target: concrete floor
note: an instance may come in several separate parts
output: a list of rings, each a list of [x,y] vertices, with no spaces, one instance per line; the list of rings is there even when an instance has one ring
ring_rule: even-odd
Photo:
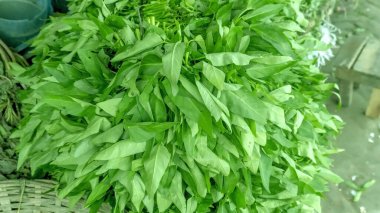
[[[341,135],[336,143],[336,146],[345,150],[345,151],[334,156],[334,166],[333,170],[344,179],[349,181],[353,179],[355,183],[360,184],[373,179],[377,181],[374,185],[364,192],[361,198],[358,202],[353,202],[352,189],[344,184],[330,186],[331,190],[322,201],[323,213],[380,213],[380,132],[379,125],[380,123],[378,119],[368,119],[364,114],[371,91],[371,89],[362,85],[354,94],[354,100],[352,105],[348,108],[337,109],[336,104],[331,101],[328,105],[331,112],[340,115],[346,124]]]
[[[332,100],[328,105],[331,112],[340,115],[346,124],[341,135],[336,142],[336,146],[345,150],[345,151],[334,156],[334,166],[333,170],[345,180],[350,181],[355,180],[354,182],[360,185],[372,179],[376,180],[375,184],[362,194],[361,199],[357,202],[353,202],[352,189],[345,184],[333,185],[330,192],[326,194],[322,202],[322,213],[380,213],[380,119],[368,119],[364,114],[371,92],[371,88],[361,85],[359,89],[355,91],[353,104],[348,108],[337,109],[336,105]],[[362,32],[373,35],[375,38],[380,39],[380,0],[338,0],[338,8],[331,20],[342,32],[340,37],[345,37]]]

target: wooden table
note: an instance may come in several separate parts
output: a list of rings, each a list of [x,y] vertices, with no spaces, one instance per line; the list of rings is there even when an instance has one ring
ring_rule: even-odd
[[[354,36],[348,39],[346,43],[341,47],[333,63],[336,68],[335,76],[337,77],[340,89],[340,94],[343,107],[344,106],[349,106],[352,102],[354,84],[363,84],[368,85],[374,88],[365,114],[370,117],[378,117],[380,114],[380,42],[377,40],[365,35],[360,35],[358,36]]]

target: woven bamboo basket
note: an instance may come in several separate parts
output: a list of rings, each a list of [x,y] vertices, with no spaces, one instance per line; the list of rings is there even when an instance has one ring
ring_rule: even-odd
[[[4,181],[0,181],[0,213],[70,213],[88,213],[89,211],[83,207],[83,202],[79,202],[75,208],[70,208],[68,200],[62,200],[57,197],[55,189],[56,184],[54,181],[46,180],[8,180]],[[107,213],[112,212],[106,205],[99,210],[99,212],[103,213]]]

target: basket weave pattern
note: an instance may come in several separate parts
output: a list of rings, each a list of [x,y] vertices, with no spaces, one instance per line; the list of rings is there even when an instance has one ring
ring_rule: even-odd
[[[0,181],[0,213],[11,213],[15,212],[20,213],[69,213],[73,212],[77,213],[88,212],[88,210],[84,209],[80,204],[74,209],[70,208],[68,200],[63,200],[59,199],[56,195],[55,187],[56,185],[54,181],[46,180],[8,180],[4,181]],[[104,210],[99,212],[105,212]]]

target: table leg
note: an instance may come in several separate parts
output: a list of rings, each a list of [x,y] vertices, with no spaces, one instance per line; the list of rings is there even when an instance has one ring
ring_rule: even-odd
[[[340,93],[342,106],[345,107],[347,107],[351,105],[352,101],[353,91],[354,87],[354,83],[350,81],[340,79],[339,82]]]
[[[360,84],[356,82],[354,82],[354,90],[358,90],[360,88]]]
[[[366,116],[368,117],[375,118],[379,117],[380,113],[380,89],[376,89],[376,88],[372,90],[372,93],[370,98],[369,103],[366,110]]]

